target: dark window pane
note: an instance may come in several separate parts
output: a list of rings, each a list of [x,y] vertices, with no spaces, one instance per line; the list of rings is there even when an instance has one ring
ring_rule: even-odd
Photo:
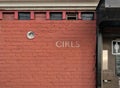
[[[19,20],[30,20],[30,12],[19,12]]]
[[[81,14],[82,18],[81,16],[82,20],[94,20],[94,12],[82,12]]]
[[[50,19],[53,20],[62,20],[62,12],[51,12],[50,15]]]
[[[76,20],[76,17],[68,17],[67,20]]]
[[[78,18],[78,13],[76,12],[67,12],[66,16],[67,14],[67,20],[77,20]]]

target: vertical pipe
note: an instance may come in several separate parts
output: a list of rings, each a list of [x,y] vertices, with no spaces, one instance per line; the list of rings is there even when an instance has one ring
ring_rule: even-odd
[[[99,30],[98,28],[97,30],[97,47],[96,51],[97,49],[96,53],[97,51],[96,60],[96,66],[97,68],[96,73],[96,77],[97,81],[96,79],[97,83],[96,81],[97,85],[97,88],[101,88],[102,84],[102,77],[101,79],[102,75],[101,77],[102,71],[101,67],[102,65],[102,58],[101,60],[102,56],[102,34]]]

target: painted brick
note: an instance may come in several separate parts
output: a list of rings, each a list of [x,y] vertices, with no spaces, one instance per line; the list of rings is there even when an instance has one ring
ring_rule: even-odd
[[[95,88],[96,83],[95,82],[95,56],[96,52],[95,48],[96,44],[96,21],[81,21],[83,20],[71,21],[64,20],[58,21],[53,21],[48,20],[44,21],[37,20],[23,21],[18,20],[10,21],[6,20],[8,21],[2,20],[4,21],[0,21],[0,80],[0,88]],[[79,41],[81,47],[77,48],[65,47],[60,48],[56,47],[56,41]],[[26,34],[29,31],[33,31],[35,34],[35,38],[31,40],[27,39]]]

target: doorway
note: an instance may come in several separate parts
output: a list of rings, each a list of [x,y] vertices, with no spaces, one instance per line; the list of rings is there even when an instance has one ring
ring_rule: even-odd
[[[102,60],[101,73],[101,84],[102,88],[120,88],[120,53],[119,55],[120,49],[120,33],[118,32],[113,32],[116,30],[112,29],[114,30],[109,29],[111,30],[107,30],[103,31],[102,42],[102,58],[101,56]]]

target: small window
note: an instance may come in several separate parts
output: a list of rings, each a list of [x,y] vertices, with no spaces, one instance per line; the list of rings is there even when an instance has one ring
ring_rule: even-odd
[[[3,20],[14,20],[14,12],[3,12]]]
[[[67,14],[67,20],[77,20],[78,18],[78,13],[76,12],[67,12],[66,16]]]
[[[17,19],[22,20],[30,20],[30,12],[19,12],[18,15],[19,18]]]
[[[50,12],[50,20],[62,20],[62,12]]]
[[[94,20],[94,12],[82,12],[81,15],[82,20]]]
[[[44,12],[35,12],[35,20],[45,20],[46,18],[46,13]]]
[[[115,58],[116,64],[116,75],[119,76],[120,76],[120,55],[116,55],[116,60]]]

